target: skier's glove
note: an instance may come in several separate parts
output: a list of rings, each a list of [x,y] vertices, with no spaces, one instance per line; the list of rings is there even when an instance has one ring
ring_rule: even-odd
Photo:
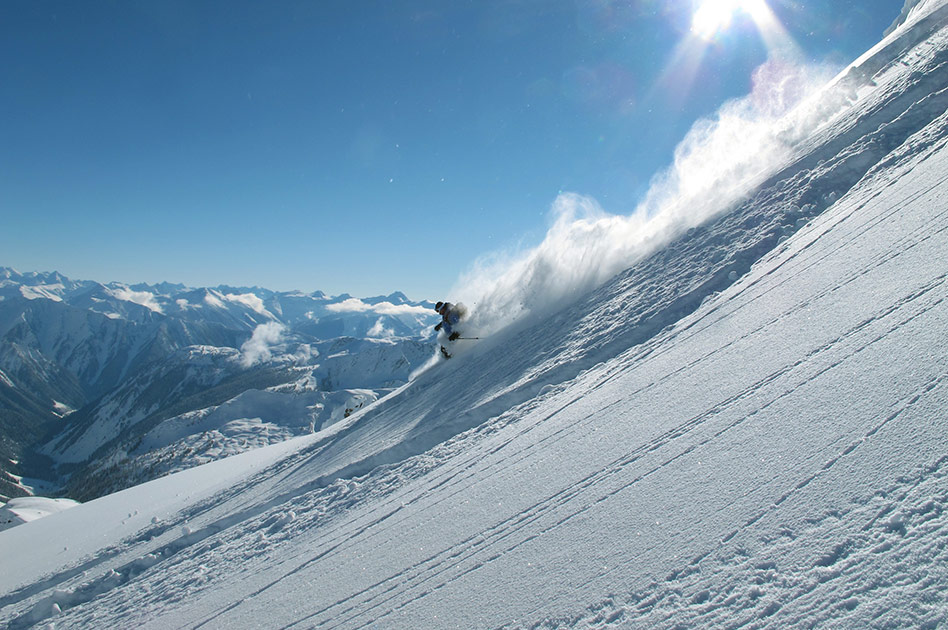
[[[460,333],[458,332],[454,332],[449,336],[449,340],[452,341],[453,341],[459,338],[460,337]]]
[[[442,323],[439,323],[434,327],[435,331],[440,331],[442,327]]]

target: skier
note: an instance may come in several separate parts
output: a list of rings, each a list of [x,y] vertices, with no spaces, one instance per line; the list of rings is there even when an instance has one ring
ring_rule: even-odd
[[[460,332],[455,330],[455,326],[459,323],[464,314],[464,310],[462,306],[440,301],[435,305],[435,310],[441,315],[442,319],[435,327],[435,331],[443,331],[447,336],[447,341],[454,341],[460,337]],[[451,355],[442,343],[441,348],[441,353],[446,358],[450,358]]]

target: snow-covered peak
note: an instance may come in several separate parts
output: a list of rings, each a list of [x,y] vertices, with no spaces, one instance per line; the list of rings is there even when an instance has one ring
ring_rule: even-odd
[[[262,299],[254,293],[249,292],[240,294],[232,293],[223,294],[222,298],[232,303],[241,305],[250,309],[259,314],[272,319],[277,319],[274,315],[267,310]]]
[[[891,33],[901,26],[906,24],[911,25],[923,17],[932,13],[946,5],[946,0],[906,0],[898,18],[885,30],[885,36]]]
[[[47,299],[61,302],[63,297],[59,296],[63,289],[63,285],[59,284],[53,285],[20,285],[19,290],[20,294],[25,298],[29,300],[42,299]]]
[[[411,302],[403,292],[395,292],[387,296],[378,296],[366,298],[363,299],[364,302],[370,304],[376,304],[384,302],[397,305],[408,303]]]
[[[161,282],[153,285],[144,283],[132,284],[113,282],[106,284],[90,281],[74,281],[56,272],[33,272],[21,273],[12,268],[0,267],[0,294],[9,295],[11,291],[28,300],[45,299],[65,302],[113,316],[123,316],[124,307],[111,307],[103,303],[111,300],[141,306],[156,314],[173,315],[190,309],[209,308],[233,312],[233,317],[243,321],[243,326],[249,325],[244,312],[250,312],[252,321],[279,320],[285,323],[298,319],[313,319],[307,313],[317,316],[327,313],[326,307],[354,300],[373,305],[385,302],[398,306],[428,304],[424,302],[412,302],[404,293],[397,291],[385,296],[356,298],[347,293],[331,297],[320,291],[306,293],[299,291],[278,292],[258,287],[234,287],[226,285],[195,288],[176,283]],[[100,306],[92,307],[94,301]]]

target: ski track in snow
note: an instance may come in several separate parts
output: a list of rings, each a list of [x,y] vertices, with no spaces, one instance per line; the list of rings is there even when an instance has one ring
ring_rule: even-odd
[[[737,210],[644,261],[546,322],[523,323],[318,435],[297,440],[261,457],[261,472],[237,474],[229,487],[200,489],[168,515],[46,572],[38,568],[0,596],[0,620],[13,629],[54,622],[56,627],[220,628],[259,625],[275,628],[461,627],[466,628],[783,628],[787,627],[936,628],[948,623],[948,454],[948,351],[943,336],[948,327],[948,152],[946,41],[943,7],[915,29],[895,36],[864,64],[878,85],[862,95],[864,107],[840,113],[826,143],[777,176]],[[95,507],[91,504],[48,518],[49,529]],[[0,534],[0,546],[32,530]]]

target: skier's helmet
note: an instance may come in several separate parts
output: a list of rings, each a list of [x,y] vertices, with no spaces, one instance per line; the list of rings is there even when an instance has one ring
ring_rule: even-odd
[[[444,304],[443,302],[439,301],[435,306],[435,310],[439,312],[441,311]]]

